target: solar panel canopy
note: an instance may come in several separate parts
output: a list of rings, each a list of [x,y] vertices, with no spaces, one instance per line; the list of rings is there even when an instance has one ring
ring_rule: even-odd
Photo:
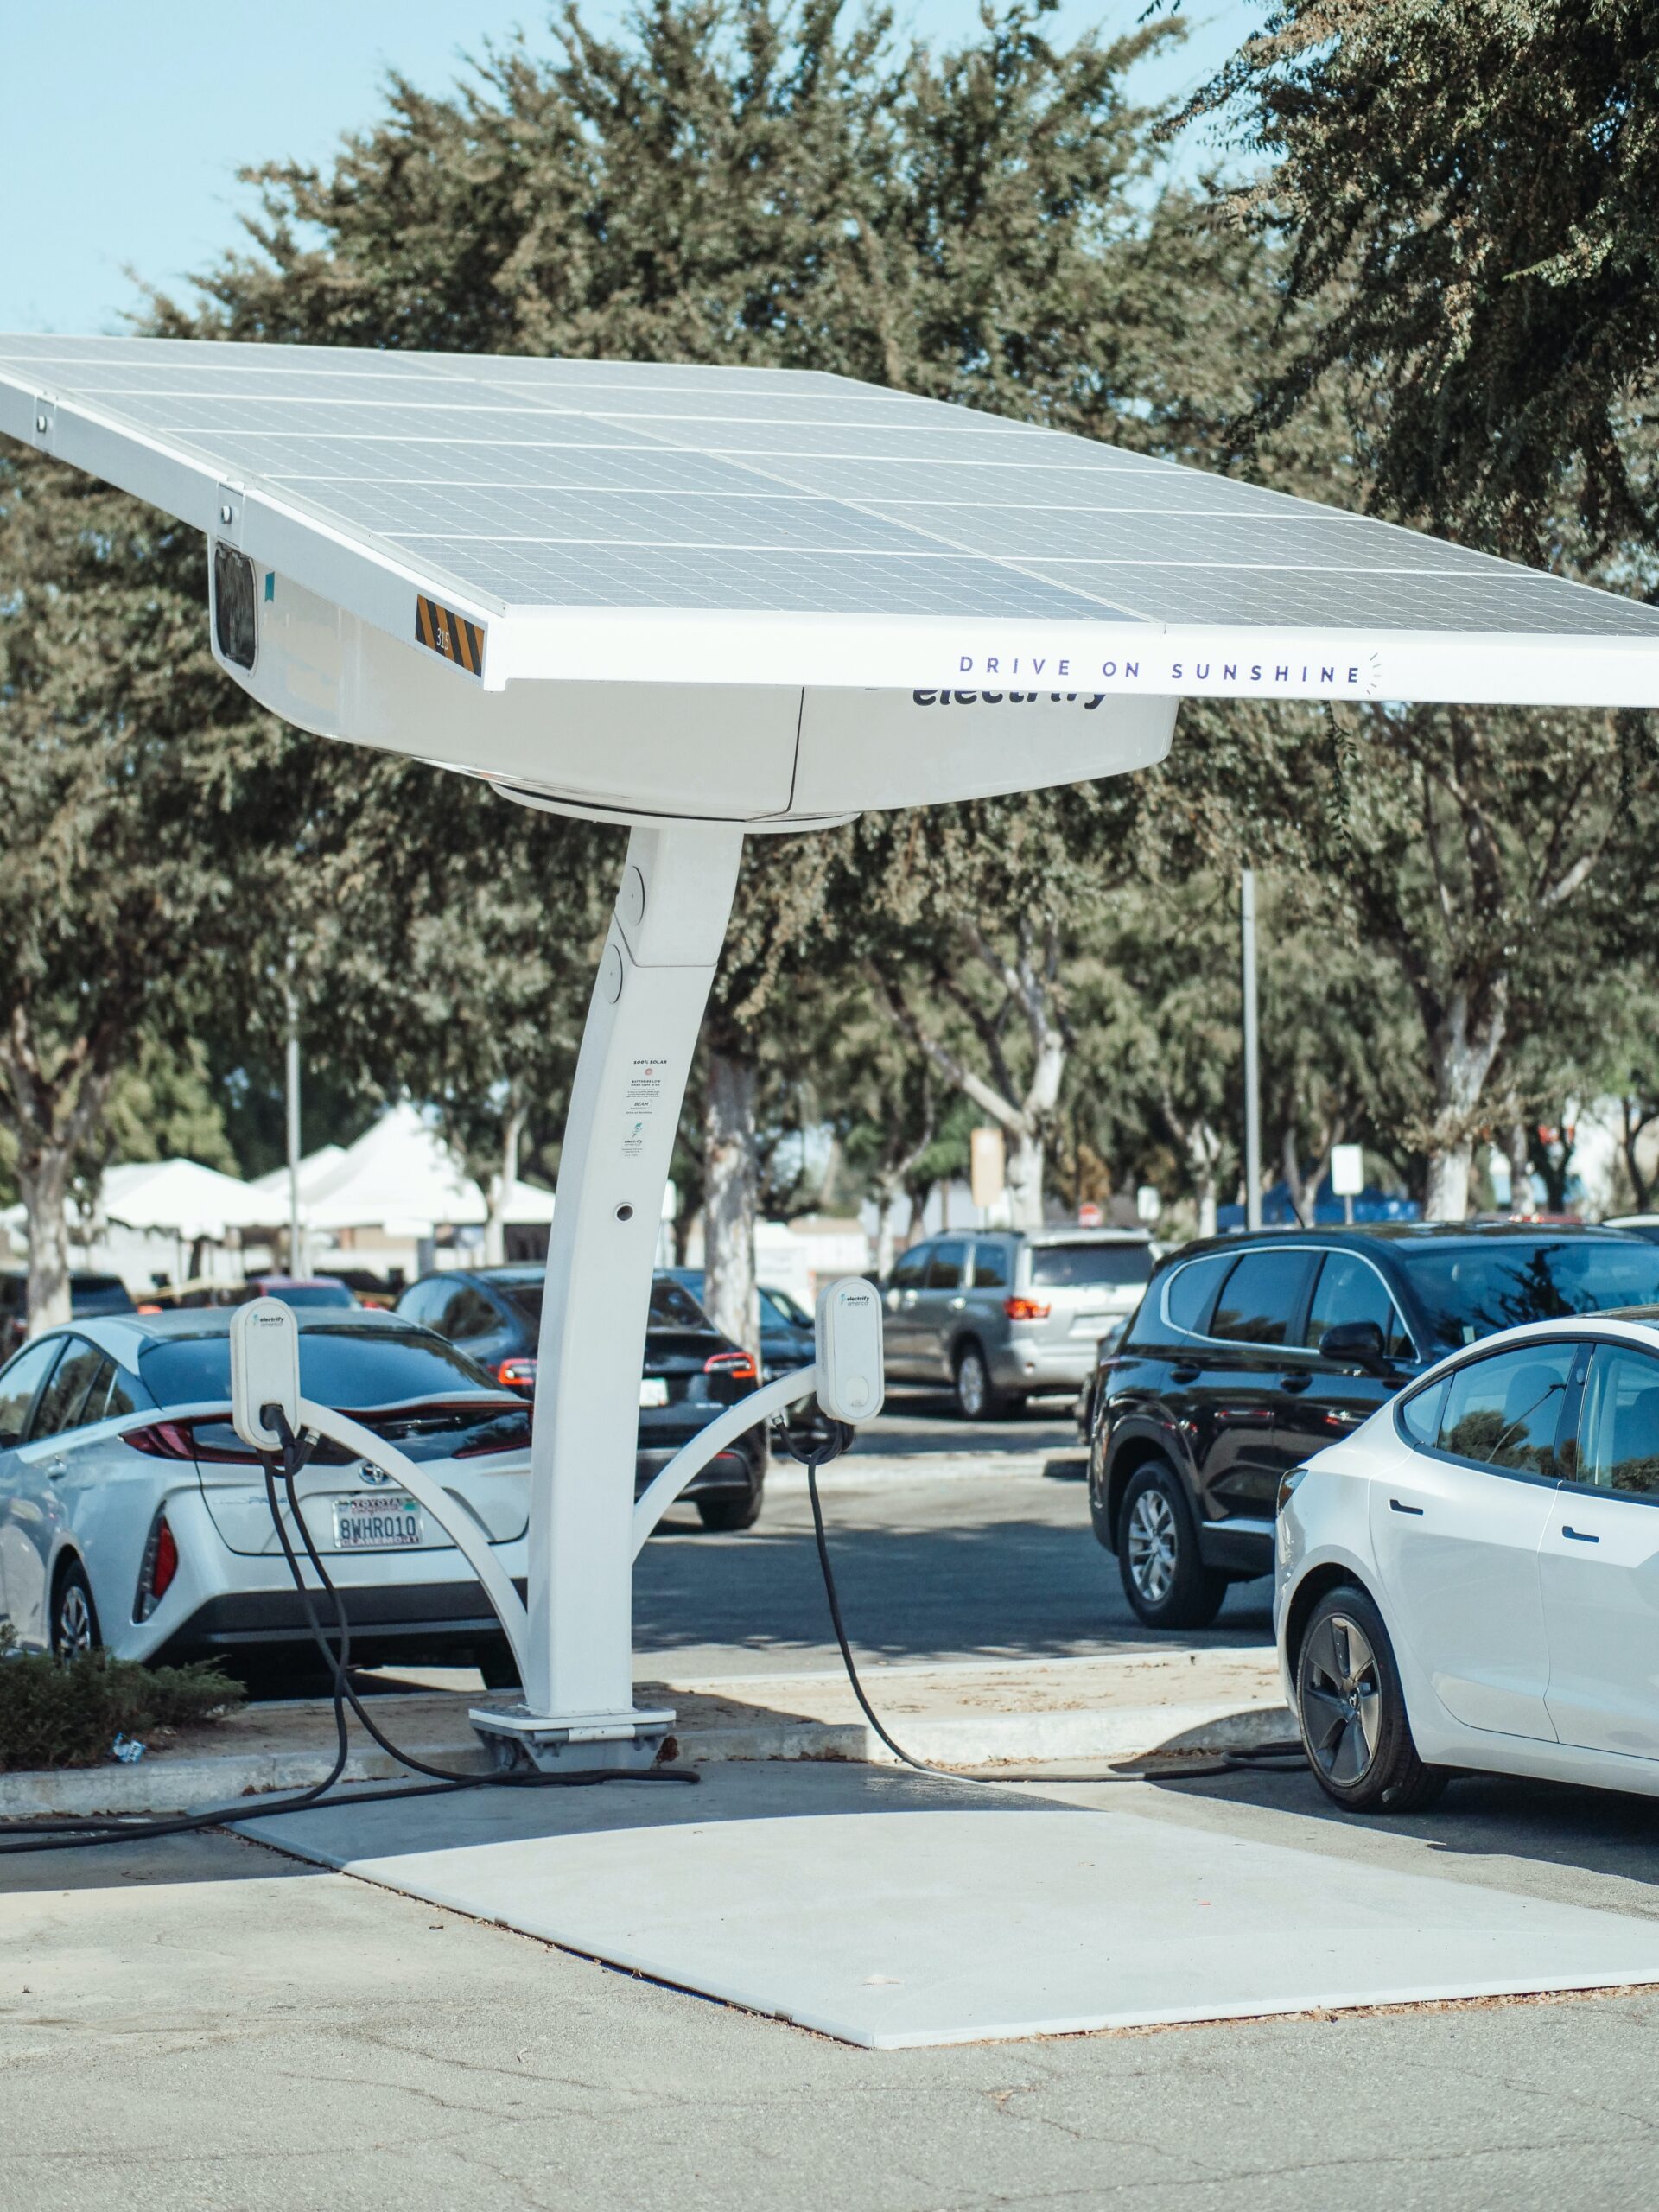
[[[0,337],[0,430],[80,466],[202,530],[215,547],[216,594],[251,591],[245,645],[220,657],[257,697],[307,728],[419,753],[593,809],[796,821],[1133,768],[1166,747],[1179,698],[1192,695],[1659,705],[1659,610],[1364,518],[1062,433],[813,372],[110,338]]]

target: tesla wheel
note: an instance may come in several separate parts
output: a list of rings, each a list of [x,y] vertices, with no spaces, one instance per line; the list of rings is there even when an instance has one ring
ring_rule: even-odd
[[[757,1473],[747,1493],[718,1492],[694,1498],[702,1526],[710,1531],[739,1532],[753,1527],[760,1517],[763,1503],[764,1486],[762,1478]]]
[[[1138,1619],[1149,1627],[1164,1630],[1205,1628],[1214,1620],[1224,1597],[1229,1578],[1202,1564],[1194,1516],[1178,1475],[1166,1462],[1154,1461],[1137,1471],[1130,1478],[1120,1510],[1116,1549],[1123,1589]]]
[[[1298,1711],[1304,1744],[1316,1778],[1332,1800],[1348,1810],[1405,1813],[1422,1808],[1437,1798],[1449,1777],[1446,1770],[1426,1765],[1417,1755],[1389,1637],[1375,1602],[1358,1586],[1343,1586],[1327,1593],[1316,1605],[1298,1653],[1296,1676]]]
[[[59,1578],[52,1612],[51,1641],[54,1655],[61,1661],[71,1661],[99,1648],[101,1640],[95,1605],[86,1571],[79,1560],[71,1560]]]
[[[992,1380],[985,1354],[977,1342],[970,1340],[958,1351],[955,1365],[955,1395],[957,1411],[965,1419],[976,1421],[995,1419],[1003,1411],[1003,1402]]]

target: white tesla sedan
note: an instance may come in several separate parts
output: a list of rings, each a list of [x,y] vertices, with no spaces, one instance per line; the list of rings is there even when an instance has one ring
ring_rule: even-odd
[[[269,1508],[262,1467],[231,1428],[227,1309],[86,1319],[39,1336],[0,1370],[0,1607],[21,1646],[69,1654],[100,1644],[125,1657],[163,1661],[236,1651],[245,1657],[314,1650]],[[314,1400],[339,1408],[423,1465],[487,1534],[521,1589],[526,1572],[530,1414],[526,1405],[432,1332],[372,1309],[300,1311],[301,1387]],[[474,1658],[493,1684],[511,1681],[514,1669],[489,1606],[448,1535],[376,1466],[325,1446],[296,1485],[308,1530],[346,1598],[355,1659]]]
[[[1409,1811],[1430,1802],[1454,1770],[1485,1770],[1659,1795],[1659,1306],[1510,1329],[1444,1361],[1354,1432],[1282,1478],[1276,1528],[1275,1621],[1283,1681],[1316,1777],[1331,1796],[1350,1809]]]

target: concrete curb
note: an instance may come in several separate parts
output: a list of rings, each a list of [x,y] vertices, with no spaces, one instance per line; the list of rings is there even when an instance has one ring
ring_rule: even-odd
[[[1294,1724],[1283,1707],[1269,1704],[1236,1708],[1193,1704],[933,1719],[910,1714],[890,1723],[894,1737],[918,1759],[961,1768],[1205,1754],[1250,1749],[1294,1736]],[[332,1751],[298,1749],[289,1751],[238,1751],[81,1769],[0,1774],[0,1819],[103,1814],[166,1814],[233,1803],[241,1797],[301,1790],[321,1781],[333,1764]],[[767,1760],[893,1763],[868,1724],[781,1719],[686,1727],[675,1732],[679,1758],[685,1764]],[[462,1770],[484,1771],[488,1762],[475,1740],[453,1738],[408,1745],[416,1756]],[[417,1780],[377,1746],[354,1748],[342,1778],[353,1782]]]

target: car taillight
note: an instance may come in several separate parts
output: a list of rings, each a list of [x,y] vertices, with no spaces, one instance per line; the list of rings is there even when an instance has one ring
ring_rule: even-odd
[[[502,1360],[494,1370],[495,1380],[503,1387],[526,1394],[534,1392],[538,1361],[534,1357],[512,1357]]]
[[[1023,1297],[1011,1296],[1004,1300],[1003,1309],[1007,1319],[1015,1321],[1030,1321],[1046,1319],[1051,1312],[1050,1305]]]
[[[223,1420],[204,1424],[165,1420],[122,1432],[121,1440],[133,1449],[149,1456],[178,1460],[194,1460],[218,1464],[258,1465],[257,1455],[235,1444],[220,1444],[203,1438],[200,1429],[206,1425],[228,1430],[228,1422]]]
[[[759,1382],[759,1372],[753,1357],[747,1351],[731,1351],[712,1354],[704,1361],[704,1374],[723,1374],[737,1380]]]
[[[142,1562],[134,1617],[140,1621],[149,1617],[172,1583],[179,1567],[179,1554],[176,1541],[164,1511],[158,1513],[150,1530]]]
[[[191,1431],[185,1424],[166,1421],[124,1431],[120,1440],[130,1448],[150,1456],[176,1459],[193,1459],[196,1455]]]

